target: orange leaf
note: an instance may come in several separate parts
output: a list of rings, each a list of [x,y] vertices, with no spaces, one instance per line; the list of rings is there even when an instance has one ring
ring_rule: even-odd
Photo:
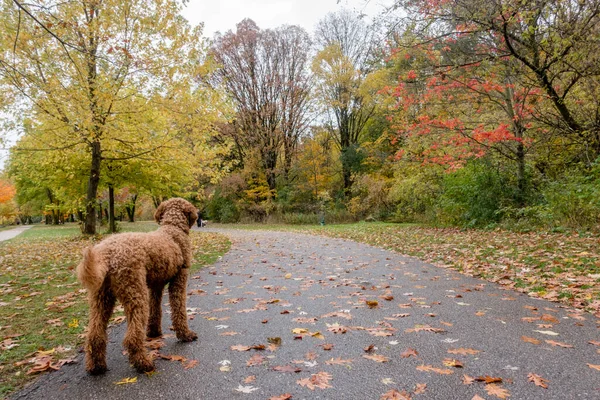
[[[481,352],[478,350],[467,348],[458,348],[456,349],[449,349],[446,351],[450,354],[469,355],[475,355]]]
[[[510,397],[510,393],[505,389],[499,385],[497,384],[490,384],[485,386],[485,389],[489,395],[492,395],[501,399],[505,399],[509,397]]]
[[[549,386],[547,385],[548,381],[547,380],[538,375],[533,373],[529,373],[528,376],[528,380],[529,382],[533,382],[535,385],[543,388],[547,388]]]
[[[400,392],[394,389],[392,389],[380,396],[380,400],[411,400],[411,395],[404,391]]]
[[[556,341],[550,340],[545,340],[545,342],[553,346],[556,346],[566,348],[573,348],[574,346],[572,345]]]
[[[596,370],[600,371],[600,365],[594,365],[589,363],[587,364],[588,366],[589,367]]]
[[[385,362],[389,361],[389,358],[382,355],[375,354],[373,355],[363,355],[364,358],[370,359],[377,362]]]
[[[453,374],[453,371],[449,369],[442,369],[434,367],[430,365],[423,365],[415,367],[417,370],[427,372],[434,372],[439,374],[446,375]]]
[[[523,336],[522,335],[521,340],[527,343],[531,343],[537,345],[541,343],[540,340],[531,337]]]
[[[401,352],[401,357],[404,358],[408,358],[412,356],[416,357],[418,354],[418,353],[415,349],[409,348],[407,350],[402,353]]]

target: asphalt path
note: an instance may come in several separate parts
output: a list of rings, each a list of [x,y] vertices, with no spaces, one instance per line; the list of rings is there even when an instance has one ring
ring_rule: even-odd
[[[164,344],[156,361],[157,371],[149,376],[137,374],[121,351],[125,323],[112,328],[108,350],[108,372],[101,377],[86,376],[80,354],[79,364],[63,366],[60,371],[46,374],[13,397],[17,399],[284,399],[501,399],[600,399],[600,371],[592,367],[600,365],[600,321],[592,315],[571,310],[559,304],[533,298],[478,279],[427,264],[417,259],[355,242],[293,233],[221,230],[232,239],[232,250],[216,263],[194,274],[189,282],[188,312],[192,329],[199,333],[199,342],[179,344],[169,330],[170,320],[166,314],[163,320]],[[267,349],[239,351],[247,347],[262,345]],[[135,383],[117,384],[127,378],[138,378]]]
[[[21,226],[11,229],[3,231],[0,231],[0,242],[3,241],[9,240],[19,235],[26,230],[31,228],[34,226],[32,225],[21,225]]]

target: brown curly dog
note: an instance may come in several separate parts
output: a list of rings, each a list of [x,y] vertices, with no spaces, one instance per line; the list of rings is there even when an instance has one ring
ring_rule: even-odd
[[[161,337],[161,302],[164,288],[167,283],[174,330],[178,339],[185,342],[196,340],[198,335],[188,328],[186,308],[186,292],[188,269],[191,265],[192,255],[189,231],[197,218],[196,208],[185,199],[174,198],[159,204],[154,217],[160,226],[157,231],[149,233],[125,233],[112,236],[85,250],[82,261],[77,268],[77,274],[80,281],[87,289],[90,308],[88,331],[85,347],[86,359],[86,370],[91,374],[100,374],[106,372],[107,325],[117,299],[123,304],[127,320],[127,330],[123,344],[127,350],[131,364],[140,372],[149,372],[155,367],[144,346],[146,337]]]

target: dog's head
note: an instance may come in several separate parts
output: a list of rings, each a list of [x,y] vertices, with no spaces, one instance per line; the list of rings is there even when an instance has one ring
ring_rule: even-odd
[[[181,198],[173,198],[161,203],[158,207],[155,213],[154,218],[159,225],[171,225],[179,227],[186,232],[193,226],[198,216],[196,207],[186,200]]]

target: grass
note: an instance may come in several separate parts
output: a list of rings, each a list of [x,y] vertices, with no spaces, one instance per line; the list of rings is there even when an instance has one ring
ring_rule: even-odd
[[[71,359],[82,342],[84,330],[87,320],[87,306],[84,291],[76,280],[74,270],[80,259],[82,249],[101,239],[102,235],[91,238],[83,238],[76,223],[57,226],[36,226],[11,240],[0,243],[0,398],[5,398],[33,378],[36,374],[28,374],[34,364],[29,361],[44,354],[39,351],[49,352],[53,362]],[[213,262],[228,250],[230,244],[224,236],[216,234],[192,232],[191,237],[195,253],[194,270]],[[150,231],[158,228],[155,222],[121,223],[122,231]]]
[[[517,232],[498,229],[492,230],[468,230],[452,228],[435,228],[412,224],[368,223],[363,222],[352,224],[317,226],[249,225],[229,225],[238,229],[262,229],[295,231],[325,236],[349,239],[385,248],[404,254],[417,257],[442,267],[454,269],[462,273],[479,277],[527,293],[533,297],[540,297],[554,301],[560,301],[574,307],[590,310],[600,317],[600,246],[598,237],[579,235],[575,233]]]

